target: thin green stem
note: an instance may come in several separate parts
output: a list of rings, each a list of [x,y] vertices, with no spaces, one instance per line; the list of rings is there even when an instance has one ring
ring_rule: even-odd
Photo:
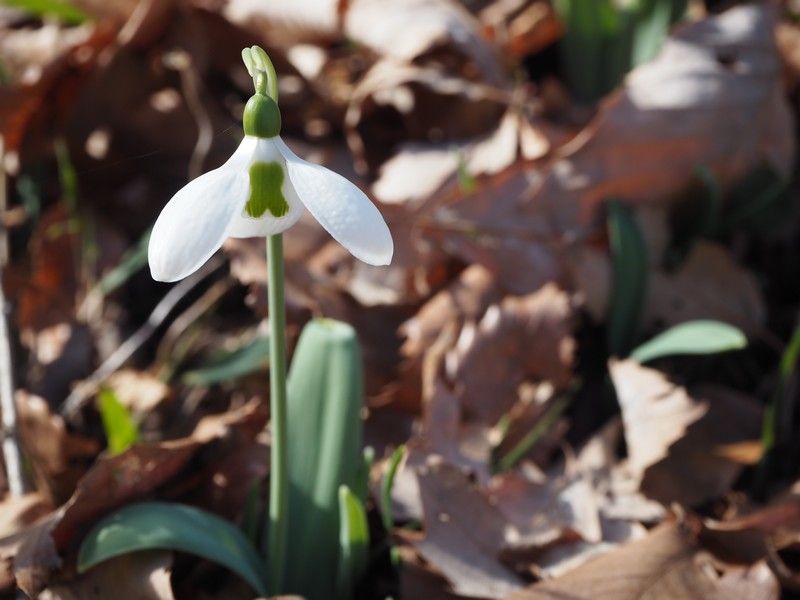
[[[283,255],[282,234],[267,236],[268,288],[268,300],[270,335],[270,387],[272,434],[270,485],[268,548],[267,559],[268,585],[273,595],[277,595],[283,592],[283,578],[287,539],[288,503],[287,438],[286,352]]]

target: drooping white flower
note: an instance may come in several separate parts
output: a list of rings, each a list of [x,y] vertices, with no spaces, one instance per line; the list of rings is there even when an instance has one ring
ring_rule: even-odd
[[[305,207],[331,235],[357,258],[372,265],[388,265],[393,255],[393,243],[388,227],[378,210],[360,189],[343,177],[321,166],[302,160],[293,153],[279,136],[280,118],[276,104],[268,96],[256,93],[247,104],[244,119],[245,137],[228,161],[221,166],[193,180],[176,193],[163,209],[152,230],[148,251],[149,262],[153,278],[160,281],[176,281],[193,273],[210,258],[228,237],[242,238],[272,235],[283,232],[297,222]]]

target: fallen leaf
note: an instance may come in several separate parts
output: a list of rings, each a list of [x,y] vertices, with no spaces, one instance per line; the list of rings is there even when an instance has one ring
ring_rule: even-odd
[[[100,452],[100,446],[96,440],[68,432],[66,425],[61,417],[52,413],[46,401],[40,397],[19,390],[16,396],[19,433],[22,445],[29,460],[40,491],[44,494],[55,504],[59,504],[69,497],[78,481],[88,467],[88,463]]]
[[[602,600],[606,599],[621,600],[639,598],[676,598],[704,600],[710,598],[747,599],[763,593],[768,598],[775,597],[766,593],[775,589],[775,579],[761,571],[750,577],[748,584],[738,588],[733,585],[736,576],[720,577],[707,556],[703,554],[694,534],[681,524],[672,522],[658,526],[643,539],[629,543],[587,563],[559,578],[539,583],[525,590],[509,596],[508,600],[563,598]]]
[[[572,309],[569,296],[555,284],[550,284],[535,293],[521,297],[507,297],[498,304],[491,305],[478,322],[469,322],[463,327],[453,350],[446,358],[447,376],[454,384],[458,398],[467,418],[493,425],[518,399],[518,387],[525,381],[547,381],[559,388],[570,380],[575,342],[572,336]]]
[[[94,567],[73,581],[50,586],[37,597],[41,600],[84,600],[88,598],[114,597],[129,600],[174,600],[170,581],[172,565],[172,553],[163,551],[141,551],[110,559]]]
[[[497,128],[507,108],[507,95],[481,82],[468,81],[433,68],[423,68],[386,59],[375,64],[355,87],[345,119],[347,142],[357,162],[370,172],[375,172],[402,144],[447,142],[489,134]],[[402,172],[397,176],[389,174],[390,182],[376,184],[376,190],[389,194],[396,203],[401,197],[388,187],[402,177]],[[420,184],[425,182],[427,168],[419,171]],[[486,142],[493,146],[510,145],[501,140]],[[438,183],[435,178],[426,188],[435,192],[434,184]],[[512,134],[513,152],[516,148],[516,140]],[[450,162],[447,166],[452,174],[454,165]]]
[[[760,405],[748,397],[728,389],[711,387],[701,388],[690,394],[686,389],[671,382],[659,371],[643,367],[632,361],[610,363],[610,371],[622,412],[630,469],[640,480],[640,489],[646,495],[666,505],[675,502],[690,506],[717,498],[729,490],[744,466],[732,459],[717,448],[759,437],[762,417]]]
[[[461,470],[438,459],[433,458],[417,472],[425,522],[425,539],[415,544],[421,555],[447,577],[455,593],[462,596],[482,598],[503,598],[521,586],[521,581],[496,559],[504,541],[505,519],[470,482]]]
[[[712,319],[734,324],[749,332],[756,332],[762,327],[766,317],[763,295],[754,276],[736,263],[729,251],[715,242],[699,241],[678,271],[673,274],[656,271],[652,272],[643,318],[646,324],[657,324],[662,327],[697,319]]]

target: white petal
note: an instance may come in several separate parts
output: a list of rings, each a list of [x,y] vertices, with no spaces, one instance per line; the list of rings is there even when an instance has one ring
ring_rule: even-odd
[[[328,232],[357,258],[372,265],[386,265],[390,263],[393,253],[393,243],[391,234],[381,214],[364,193],[344,177],[325,168],[305,161],[296,156],[283,141],[277,138],[276,145],[285,158],[289,178],[304,205]]]
[[[243,208],[234,217],[227,236],[239,238],[259,237],[281,233],[296,223],[304,211],[304,207],[293,187],[288,176],[285,176],[281,190],[289,206],[289,210],[284,216],[276,218],[268,211],[259,218],[254,218],[247,215]],[[285,167],[285,161],[275,144],[276,138],[253,138],[255,142],[254,151],[246,168],[256,162],[276,162]]]
[[[154,226],[149,240],[148,257],[152,276],[155,280],[170,282],[179,280],[191,274],[206,262],[221,245],[227,235],[227,231],[234,216],[240,212],[249,195],[249,180],[246,167],[255,145],[246,138],[232,156],[224,165],[193,180],[177,192],[163,209]]]

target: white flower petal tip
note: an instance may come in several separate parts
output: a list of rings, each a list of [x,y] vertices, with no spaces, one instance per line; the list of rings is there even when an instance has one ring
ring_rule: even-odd
[[[195,179],[179,190],[165,206],[153,227],[148,246],[148,261],[153,279],[165,282],[173,282],[184,278],[196,271],[219,249],[226,237],[229,226],[246,201],[249,191],[249,183],[246,172],[240,169],[229,168],[227,164]]]
[[[318,222],[341,244],[357,258],[370,265],[381,266],[390,264],[393,254],[393,243],[390,231],[381,214],[364,192],[344,177],[324,167],[300,159],[278,137],[276,145],[285,159],[289,178],[301,201]]]

